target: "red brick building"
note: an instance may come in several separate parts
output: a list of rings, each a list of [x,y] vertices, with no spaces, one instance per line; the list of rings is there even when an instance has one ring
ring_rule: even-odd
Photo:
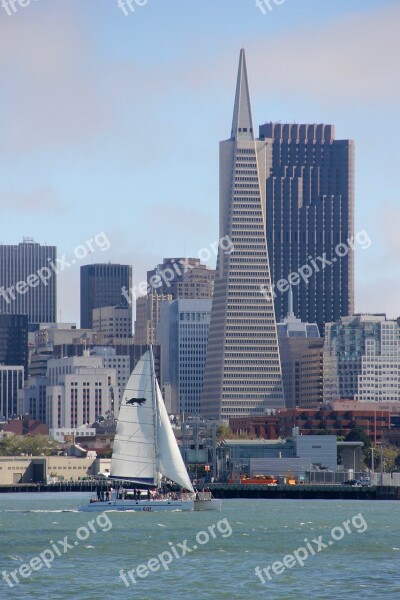
[[[320,434],[328,432],[336,435],[346,437],[354,427],[361,427],[374,443],[381,441],[389,432],[393,433],[393,424],[395,420],[393,413],[388,410],[335,410],[325,408],[321,409],[286,409],[278,411],[274,416],[246,417],[230,419],[229,424],[234,434],[250,434],[261,438],[272,439],[292,437],[292,427],[299,427],[300,433],[304,435],[309,434]]]

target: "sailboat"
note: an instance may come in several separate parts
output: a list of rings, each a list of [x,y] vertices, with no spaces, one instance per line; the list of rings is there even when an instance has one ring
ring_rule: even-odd
[[[109,510],[123,511],[128,510],[150,512],[170,510],[188,511],[209,509],[220,510],[222,502],[208,497],[200,497],[194,490],[177,444],[175,437],[155,374],[153,351],[150,347],[140,359],[128,380],[123,396],[119,412],[112,456],[109,480],[116,480],[116,487],[111,493],[99,494],[80,509],[91,512]],[[184,492],[162,494],[160,490],[163,477],[179,485]],[[121,488],[118,482],[131,482],[135,489],[127,490]],[[141,490],[139,486],[146,486],[147,490]]]

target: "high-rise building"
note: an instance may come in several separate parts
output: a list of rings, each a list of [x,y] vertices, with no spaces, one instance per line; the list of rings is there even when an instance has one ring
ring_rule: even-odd
[[[0,314],[0,365],[15,366],[20,366],[24,367],[24,376],[26,380],[28,376],[28,319],[27,315],[16,315]]]
[[[149,293],[158,294],[170,294],[173,300],[180,298],[212,298],[215,271],[204,264],[197,258],[164,258],[163,263],[158,265],[152,270],[147,272],[147,280]]]
[[[340,317],[354,314],[354,143],[350,140],[336,140],[333,125],[267,123],[261,126],[259,132],[267,145],[268,153],[266,182],[267,188],[265,213],[268,245],[277,320],[282,321],[287,312],[287,291],[289,283],[293,286],[294,298],[294,313],[304,322],[317,323],[322,334],[324,323],[337,321]]]
[[[361,402],[400,402],[400,342],[399,327],[396,321],[387,320],[385,315],[359,315],[348,317],[342,317],[339,322],[326,324],[325,331],[324,360],[324,402],[331,402],[342,399],[349,400],[357,400]]]
[[[132,336],[132,312],[131,307],[121,306],[107,306],[93,309],[93,331],[104,334],[105,338],[110,341],[115,338],[128,338]]]
[[[321,406],[323,399],[323,350],[324,340],[320,336],[317,324],[304,323],[295,317],[293,311],[293,296],[290,289],[289,298],[289,308],[287,317],[282,322],[277,324],[286,409],[299,407],[310,408]]]
[[[263,414],[268,408],[284,408],[284,395],[273,299],[271,295],[261,293],[264,286],[270,287],[271,283],[264,216],[267,168],[267,141],[254,138],[249,90],[244,50],[241,49],[231,138],[220,143],[220,239],[229,236],[232,246],[228,253],[219,247],[217,262],[201,412],[205,418],[225,419],[253,414]]]
[[[157,330],[157,337],[162,350],[161,359],[161,382],[165,392],[166,401],[170,402],[170,412],[175,413],[187,413],[198,414],[200,410],[200,405],[203,388],[204,370],[205,366],[212,299],[179,299],[161,302],[160,318]]]
[[[56,285],[57,277],[56,246],[43,246],[29,238],[24,238],[23,242],[16,245],[0,245],[0,313],[7,314],[27,314],[29,324],[45,323],[52,323],[56,321]]]
[[[136,300],[136,316],[134,332],[134,338],[135,344],[145,345],[154,344],[157,342],[157,327],[160,317],[160,309],[162,301],[168,301],[172,300],[172,294],[164,294],[152,293],[145,296],[138,297]]]
[[[82,266],[80,272],[80,305],[81,329],[91,329],[93,324],[93,316],[92,311],[96,308],[110,306],[130,306],[126,296],[127,294],[123,295],[123,290],[130,290],[132,286],[132,267],[128,265],[106,263],[104,264],[91,264]]]
[[[21,366],[6,366],[0,365],[0,418],[6,420],[18,415],[19,413],[19,396],[23,388],[24,382],[24,368]]]

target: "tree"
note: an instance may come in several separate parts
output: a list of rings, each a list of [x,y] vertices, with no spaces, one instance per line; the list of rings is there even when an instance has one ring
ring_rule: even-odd
[[[371,441],[370,437],[366,434],[363,428],[359,426],[354,426],[351,430],[347,436],[345,441],[359,441],[363,442],[364,446],[364,449],[370,447],[371,445]]]
[[[383,446],[382,453],[383,465],[385,473],[386,472],[398,471],[400,468],[400,449],[393,445],[388,444]],[[380,471],[381,467],[380,461],[381,454],[380,445],[374,449],[374,471]],[[372,468],[372,448],[368,448],[365,452],[363,457],[365,463],[368,468]]]
[[[233,435],[233,433],[229,427],[228,425],[222,425],[224,424],[217,426],[217,438],[219,441],[223,439],[232,439]]]
[[[38,456],[43,454],[45,455],[49,455],[58,448],[58,443],[48,436],[41,435],[35,436],[10,435],[3,438],[0,442],[0,455],[5,456],[10,456],[31,455]]]

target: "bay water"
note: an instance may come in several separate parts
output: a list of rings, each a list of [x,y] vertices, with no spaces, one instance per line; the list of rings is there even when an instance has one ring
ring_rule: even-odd
[[[390,600],[400,599],[400,503],[383,501],[291,500],[224,500],[222,512],[86,513],[77,510],[90,496],[86,493],[0,494],[0,598],[62,600],[66,599],[83,600],[134,598],[142,600],[187,599],[305,599],[334,600],[352,596],[355,600],[383,597]]]

